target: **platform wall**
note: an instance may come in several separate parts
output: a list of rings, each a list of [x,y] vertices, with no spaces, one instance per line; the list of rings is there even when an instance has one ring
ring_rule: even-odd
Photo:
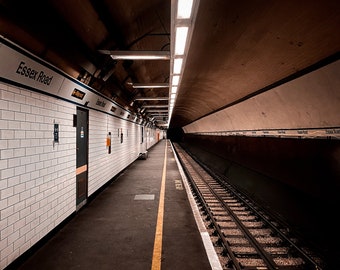
[[[73,116],[76,112],[77,105],[48,95],[3,83],[0,83],[0,177],[0,226],[1,230],[0,241],[0,269],[4,268],[30,248],[68,217],[76,211],[76,129],[73,125]],[[147,150],[163,138],[162,131],[118,118],[96,110],[89,109],[89,151],[88,174],[88,197],[92,194],[134,161],[138,158],[139,153]],[[54,122],[59,123],[59,143],[53,143],[53,132]],[[112,149],[110,155],[106,146],[106,138],[109,130],[112,134]],[[117,132],[124,134],[122,143]],[[144,137],[142,141],[142,127]]]
[[[0,191],[1,236],[0,245],[1,270],[50,231],[75,210],[75,169],[76,165],[75,144],[75,130],[72,126],[72,116],[75,112],[75,106],[66,102],[57,99],[0,83],[0,102],[1,106],[0,115],[1,130],[0,137]],[[53,122],[56,118],[62,128],[60,134],[60,144],[53,145]]]

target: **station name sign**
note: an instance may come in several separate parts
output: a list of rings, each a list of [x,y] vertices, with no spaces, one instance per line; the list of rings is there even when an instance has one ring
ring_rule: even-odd
[[[44,71],[39,71],[26,65],[27,64],[23,61],[22,60],[17,68],[16,73],[28,78],[46,85],[50,85],[53,79],[53,76],[51,76],[47,75]]]
[[[72,77],[55,67],[34,55],[24,50],[17,45],[6,39],[0,36],[0,81],[27,89],[31,91],[39,91],[55,97],[64,99],[73,103],[78,103],[90,107],[107,113],[119,115],[118,109],[119,105],[96,92],[95,90]],[[86,102],[79,102],[84,100],[86,96]],[[122,110],[127,112],[123,107]]]

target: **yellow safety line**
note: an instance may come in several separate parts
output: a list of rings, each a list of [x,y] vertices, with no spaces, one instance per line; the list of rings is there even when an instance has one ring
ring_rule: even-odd
[[[158,212],[157,222],[156,229],[154,246],[153,253],[152,261],[152,265],[151,269],[154,270],[160,270],[161,268],[162,245],[163,227],[164,206],[165,190],[166,171],[167,155],[167,142],[166,140],[165,149],[165,154],[163,167],[162,180],[160,194]]]

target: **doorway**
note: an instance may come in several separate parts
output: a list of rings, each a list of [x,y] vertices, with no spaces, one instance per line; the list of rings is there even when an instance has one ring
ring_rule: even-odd
[[[88,192],[88,110],[82,109],[84,108],[77,107],[77,123],[76,127],[77,131],[76,144],[77,153],[76,154],[76,199],[77,211],[86,204]]]

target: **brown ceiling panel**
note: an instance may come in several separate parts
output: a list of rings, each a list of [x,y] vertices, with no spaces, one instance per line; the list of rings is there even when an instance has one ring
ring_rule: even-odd
[[[94,50],[98,49],[98,46],[103,43],[103,41],[107,39],[109,34],[103,22],[89,0],[78,0],[74,1],[62,0],[52,0],[51,3],[53,7],[78,37],[89,49]]]

